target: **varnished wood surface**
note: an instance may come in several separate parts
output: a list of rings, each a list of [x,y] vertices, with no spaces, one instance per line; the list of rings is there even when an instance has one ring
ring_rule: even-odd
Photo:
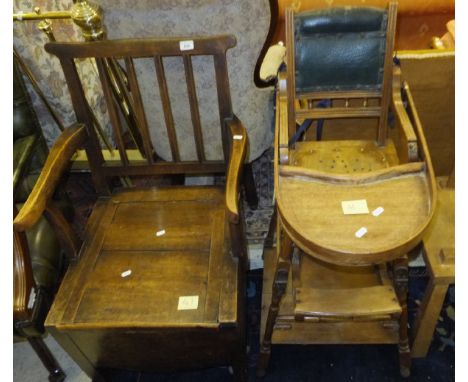
[[[291,166],[314,169],[332,174],[357,174],[366,173],[395,166],[399,164],[399,159],[394,145],[392,141],[388,141],[385,146],[378,146],[374,141],[358,140],[350,140],[346,141],[310,141],[298,142],[295,146],[295,148],[290,150],[290,162]]]
[[[455,282],[455,260],[454,256],[455,244],[455,189],[447,188],[438,190],[438,201],[434,217],[428,229],[423,238],[423,242],[425,253],[425,259],[435,283],[442,283],[446,284]]]
[[[245,159],[246,151],[248,140],[247,132],[245,128],[237,117],[234,117],[232,121],[227,121],[231,134],[231,152],[227,176],[226,191],[226,205],[228,214],[228,218],[231,222],[236,224],[239,223],[239,183],[240,185],[242,167]]]
[[[84,58],[89,56],[103,58],[114,55],[117,49],[123,45],[126,47],[118,53],[122,56],[127,56],[150,57],[156,54],[163,55],[180,55],[180,47],[179,42],[185,40],[195,40],[194,49],[189,51],[189,55],[210,54],[225,53],[226,50],[235,46],[236,42],[235,37],[231,35],[221,35],[223,36],[205,37],[182,36],[175,38],[151,39],[104,40],[82,43],[69,42],[71,43],[47,43],[45,49],[49,52],[67,58]]]
[[[455,51],[444,51],[426,50],[419,52],[398,52],[398,57],[401,63],[402,77],[409,85],[418,111],[433,163],[436,176],[446,176],[451,173],[455,159]]]
[[[393,69],[392,98],[391,107],[396,119],[396,129],[393,130],[391,135],[395,136],[396,148],[401,162],[410,162],[417,160],[418,156],[418,146],[417,137],[405,108],[405,106],[401,94],[402,83],[401,76],[401,70],[397,65]]]
[[[381,316],[400,313],[401,309],[396,298],[395,292],[392,286],[377,285],[365,288],[345,288],[341,289],[327,288],[312,289],[306,288],[296,288],[296,295],[295,317],[309,317],[317,316],[331,318],[344,318]]]
[[[13,317],[14,321],[25,320],[29,318],[30,312],[28,306],[31,290],[35,285],[32,272],[32,266],[26,236],[24,232],[13,232],[13,233]],[[14,217],[17,213],[17,209],[14,205]]]
[[[455,189],[448,187],[438,190],[438,202],[433,219],[428,229],[423,238],[424,252],[424,256],[426,264],[430,272],[430,279],[417,315],[413,331],[413,335],[414,339],[412,347],[412,356],[417,358],[426,356],[433,338],[435,329],[449,285],[455,283]]]
[[[243,300],[237,295],[242,277],[239,261],[231,255],[223,188],[211,187],[169,187],[156,189],[124,189],[108,198],[99,199],[88,224],[85,242],[81,250],[79,261],[72,264],[59,290],[45,325],[52,328],[65,344],[72,342],[93,367],[120,367],[136,369],[157,370],[197,367],[197,361],[206,366],[232,363],[233,342],[240,335],[238,301]],[[191,310],[178,310],[179,296],[198,296],[198,308]],[[217,346],[221,349],[216,355],[210,350]],[[125,278],[121,274],[129,269],[132,273]],[[155,234],[165,229],[163,236]]]
[[[194,49],[181,52],[179,43],[182,39],[104,41],[94,43],[48,44],[47,48],[60,58],[71,94],[76,115],[89,131],[85,144],[86,154],[97,190],[100,195],[87,225],[83,244],[74,248],[77,254],[65,276],[45,324],[60,343],[89,376],[98,379],[97,368],[104,367],[144,370],[180,370],[190,368],[231,365],[240,381],[245,378],[244,283],[246,251],[243,217],[239,186],[248,139],[245,129],[232,112],[225,51],[236,44],[234,36],[219,36],[212,38],[185,38],[194,42]],[[205,158],[190,56],[210,54],[214,56],[222,141],[225,157],[222,161],[209,161]],[[162,56],[183,56],[197,152],[197,161],[182,161],[178,152],[177,136],[162,63]],[[141,57],[153,57],[164,110],[173,161],[161,161],[153,150],[133,61]],[[86,57],[96,58],[119,151],[103,154],[93,128],[74,60]],[[204,173],[226,173],[226,187],[173,187],[110,189],[108,182],[114,176],[128,177],[141,175],[182,174],[199,174]],[[126,146],[110,78],[104,70],[105,65],[114,65],[114,76],[119,74],[113,62],[116,57],[124,59],[129,73],[129,89],[124,89],[125,102],[135,104],[137,128],[141,143],[134,141],[140,152]],[[199,300],[189,309],[179,309],[179,298],[189,296]]]
[[[280,213],[286,230],[300,247],[307,252],[314,250],[314,255],[323,260],[339,264],[360,265],[383,262],[401,256],[419,241],[427,224],[431,211],[427,180],[424,171],[416,174],[408,175],[361,185],[344,185],[280,176],[277,200]],[[343,215],[341,201],[366,199],[370,211],[382,206],[385,210],[378,218],[371,214],[359,215]],[[366,227],[368,231],[363,237],[357,238],[354,233],[362,227]]]
[[[449,284],[445,283],[438,283],[435,278],[431,278],[429,281],[425,291],[424,296],[418,311],[413,329],[413,341],[411,354],[413,358],[417,358],[426,357],[431,343],[434,336],[434,332],[441,312],[448,288]]]
[[[395,38],[396,27],[398,7],[398,2],[395,0],[389,0],[387,8],[387,26],[386,33],[385,54],[383,72],[382,92],[381,107],[379,119],[379,125],[376,139],[379,145],[384,145],[388,135],[388,114],[390,102],[392,98],[392,88],[393,66],[393,57]]]
[[[55,305],[62,306],[61,300],[68,300],[61,318],[47,324],[60,327],[75,324],[95,324],[98,328],[103,321],[108,326],[156,325],[177,322],[184,324],[210,322],[218,325],[217,314],[204,309],[210,304],[207,298],[220,298],[209,294],[211,285],[208,285],[210,269],[219,258],[221,266],[226,261],[235,267],[224,242],[224,230],[225,218],[222,189],[205,196],[203,189],[192,190],[192,194],[184,195],[183,188],[162,190],[158,192],[144,191],[122,194],[124,200],[119,200],[119,194],[115,194],[104,206],[105,212],[97,224],[97,229],[91,241],[83,246],[80,261],[70,272],[76,283],[73,289],[59,290]],[[199,295],[199,310],[177,311],[178,296]],[[133,272],[127,277],[121,277],[121,273],[128,270]],[[223,277],[235,277],[237,272],[229,272]],[[155,235],[160,229],[167,232],[161,236]],[[159,291],[157,299],[151,298],[155,290]],[[199,200],[193,196],[198,193]],[[172,201],[167,200],[170,194]]]
[[[323,147],[332,151],[324,157],[319,147],[326,142],[299,142],[297,151],[281,147],[287,127],[283,124],[286,119],[281,115],[289,111],[281,89],[277,99],[278,108],[276,149],[281,157],[281,150],[288,150],[289,164],[296,165],[298,170],[296,176],[282,176],[279,162],[275,168],[275,183],[278,207],[285,229],[300,248],[325,261],[336,262],[337,264],[360,265],[389,261],[400,256],[417,244],[430,220],[434,210],[436,193],[434,176],[429,155],[417,114],[413,107],[410,122],[415,125],[421,149],[421,156],[427,160],[425,167],[415,163],[416,167],[409,171],[399,171],[395,165],[401,161],[389,140],[385,149],[379,149],[373,143],[333,141],[326,143]],[[341,209],[341,200],[367,199],[370,211],[381,205],[386,211],[377,218],[371,215],[344,215]],[[394,170],[394,179],[379,180],[378,177],[364,185],[358,173],[367,172],[371,178],[373,172],[391,165]],[[304,176],[308,169],[330,172],[328,179],[318,176],[316,178]],[[349,181],[342,185],[338,184],[339,173],[343,174],[349,167],[350,172]],[[363,238],[355,238],[355,232],[363,226],[369,231]],[[355,159],[367,165],[359,167],[359,171],[352,171],[351,163],[357,163]],[[343,152],[335,151],[339,145],[344,146]],[[352,174],[357,174],[353,185]],[[332,176],[338,177],[336,182]],[[408,219],[401,218],[408,215]],[[362,156],[368,157],[365,161]],[[398,194],[399,198],[393,198]]]
[[[230,146],[230,135],[226,121],[233,118],[226,58],[226,51],[236,45],[236,38],[231,35],[210,37],[184,37],[165,39],[110,40],[87,43],[48,43],[45,49],[57,56],[61,61],[78,121],[86,125],[90,139],[85,147],[94,182],[99,194],[104,195],[108,194],[108,182],[112,177],[143,176],[190,173],[195,174],[226,172]],[[192,65],[192,56],[209,55],[213,56],[224,160],[220,161],[206,160],[194,75]],[[92,125],[92,117],[86,107],[87,101],[77,74],[74,60],[85,57],[96,59],[102,85],[119,155],[114,155],[109,162],[99,149],[100,145]],[[179,152],[177,126],[174,119],[163,62],[166,56],[180,56],[184,63],[185,76],[197,155],[197,161],[183,161]],[[173,161],[156,160],[158,154],[154,152],[146,117],[149,110],[144,110],[135,67],[135,60],[152,56],[155,66],[155,80],[158,84],[163,110],[164,120]],[[122,96],[127,104],[133,107],[135,114],[131,116],[137,131],[132,131],[132,137],[144,161],[137,157],[129,158],[129,145],[124,139],[124,129],[117,111],[117,103],[121,99],[114,94],[113,81],[106,68],[111,67],[115,76],[119,74],[114,61],[116,57],[124,59],[128,71],[129,89],[123,89]],[[181,50],[180,41],[193,40],[194,48],[189,50]]]
[[[368,343],[398,343],[398,326],[394,320],[388,318],[382,322],[366,319],[361,321],[340,319],[332,321],[308,320],[303,322],[295,321],[295,299],[301,298],[295,295],[292,277],[290,272],[286,292],[280,303],[278,318],[274,327],[272,339],[273,344],[339,344],[347,343],[351,344]],[[307,256],[302,256],[300,276],[300,284],[302,288],[326,290],[330,288],[340,289],[345,288],[361,288],[365,289],[383,285],[378,273],[373,267],[360,267],[356,268],[342,267],[321,262]],[[272,297],[271,291],[276,259],[276,248],[264,251],[264,271],[262,301],[261,341],[263,337],[268,308]]]
[[[87,136],[86,131],[82,125],[76,124],[64,130],[52,148],[46,161],[39,177],[30,195],[14,221],[13,226],[15,230],[22,231],[32,227],[38,220],[44,211],[49,200],[52,196],[64,171],[68,168],[70,159],[74,153],[84,142]]]

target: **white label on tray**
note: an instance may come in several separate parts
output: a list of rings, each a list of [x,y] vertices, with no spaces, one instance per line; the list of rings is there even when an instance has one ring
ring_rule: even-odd
[[[383,213],[384,212],[384,208],[380,206],[381,207],[376,208],[373,212],[372,210],[372,215],[376,217],[377,217]]]
[[[357,238],[361,238],[362,237],[368,232],[366,227],[362,227],[354,233]]]
[[[178,302],[178,310],[193,310],[198,308],[198,304],[199,296],[197,295],[195,296],[180,296]]]
[[[369,212],[366,199],[361,200],[341,201],[342,205],[343,213],[346,214],[368,214]]]

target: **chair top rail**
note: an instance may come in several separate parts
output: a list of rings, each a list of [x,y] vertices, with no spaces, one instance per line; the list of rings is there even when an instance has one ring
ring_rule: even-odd
[[[172,56],[178,56],[186,54],[191,55],[214,55],[225,54],[226,50],[236,45],[236,38],[232,35],[220,35],[211,37],[200,37],[186,36],[174,38],[160,39],[124,39],[97,41],[93,42],[80,43],[72,42],[62,43],[52,42],[45,45],[46,51],[56,55],[62,59],[71,59],[92,57],[95,58],[118,57],[128,56],[135,57]],[[181,42],[188,42],[182,45]]]

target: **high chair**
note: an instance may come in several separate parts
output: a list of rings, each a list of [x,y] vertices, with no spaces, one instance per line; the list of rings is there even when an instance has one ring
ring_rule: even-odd
[[[397,3],[391,0],[388,9],[368,8],[333,8],[296,14],[289,8],[286,13],[286,72],[280,72],[278,80],[275,146],[275,191],[277,210],[277,253],[266,251],[265,259],[260,359],[258,363],[258,376],[265,374],[273,344],[399,344],[401,376],[410,375],[410,353],[407,330],[408,251],[418,244],[433,215],[436,198],[435,179],[426,143],[408,85],[400,83],[400,71],[392,60],[397,8]],[[338,118],[348,136],[346,140],[321,140],[321,133],[312,141],[306,128],[318,120],[325,128],[336,128]],[[362,139],[364,129],[374,122],[377,130],[376,139]],[[389,109],[391,105],[395,127],[389,131]]]

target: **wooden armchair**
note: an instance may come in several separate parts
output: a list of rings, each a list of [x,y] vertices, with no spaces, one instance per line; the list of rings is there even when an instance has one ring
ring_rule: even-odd
[[[262,323],[262,344],[257,373],[264,376],[273,344],[399,343],[401,375],[408,376],[410,372],[410,353],[408,344],[406,299],[408,277],[406,253],[419,243],[432,217],[436,200],[436,190],[433,170],[420,122],[407,84],[400,84],[399,67],[393,67],[392,56],[397,7],[393,0],[387,10],[375,8],[334,8],[295,15],[290,9],[286,15],[287,71],[280,74],[278,86],[275,149],[275,185],[278,220],[277,225],[277,254],[265,259]],[[298,140],[297,125],[305,119],[350,121],[346,132],[357,134],[368,119],[374,119],[377,130],[376,141],[357,139],[351,134],[347,140]],[[389,137],[388,114],[391,104],[396,124]],[[326,99],[329,107],[322,109],[318,103]],[[408,111],[404,106],[402,95],[408,104]]]
[[[76,260],[69,268],[47,318],[46,326],[55,338],[88,375],[97,380],[101,377],[99,368],[116,368],[163,371],[227,365],[232,365],[238,379],[245,379],[244,296],[244,274],[246,266],[246,248],[239,185],[248,139],[245,128],[232,111],[226,60],[226,51],[237,43],[232,35],[214,37],[99,41],[88,43],[49,43],[44,48],[59,58],[68,84],[78,123],[64,131],[52,149],[37,184],[27,202],[14,221],[14,229],[19,232],[28,229],[48,207],[52,193],[75,151],[84,144],[90,163],[94,184],[100,196],[89,219],[83,244],[77,245],[69,228],[62,224],[62,234],[75,254]],[[213,56],[224,161],[206,160],[197,98],[196,83],[192,69],[192,56]],[[109,162],[104,160],[92,123],[74,61],[83,58],[95,58],[113,127],[117,149]],[[180,58],[184,64],[197,161],[183,161],[179,155],[176,128],[172,115],[164,62],[167,56]],[[146,120],[152,105],[143,103],[139,89],[138,62],[149,59],[154,65],[156,74],[153,85],[159,89],[173,162],[162,161],[155,156]],[[120,59],[128,75],[128,98],[137,112],[138,123],[144,146],[144,157],[127,148],[122,138],[123,128],[104,67],[109,64],[109,58]],[[155,176],[166,174],[202,174],[206,173],[226,173],[226,186],[178,186],[110,188],[111,181],[118,177]]]

